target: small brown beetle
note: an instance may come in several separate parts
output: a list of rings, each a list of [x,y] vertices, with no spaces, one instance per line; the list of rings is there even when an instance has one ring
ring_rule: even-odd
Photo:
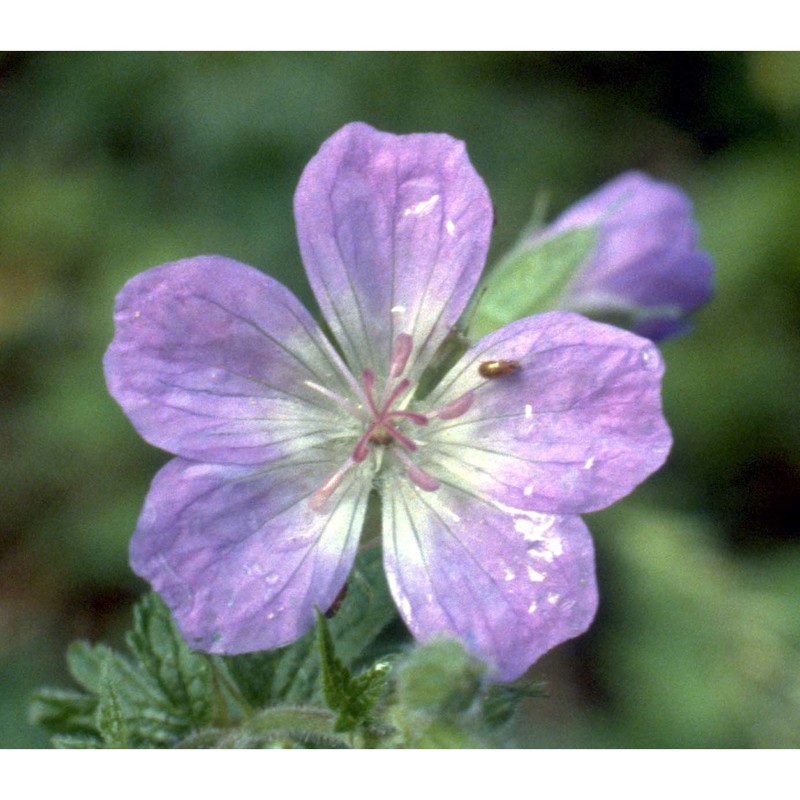
[[[503,377],[510,375],[519,369],[520,365],[519,361],[513,360],[490,360],[481,362],[478,368],[478,372],[482,377],[491,379]]]

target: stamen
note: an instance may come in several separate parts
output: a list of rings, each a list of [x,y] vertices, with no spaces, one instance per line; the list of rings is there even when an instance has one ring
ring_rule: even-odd
[[[369,453],[368,443],[372,434],[376,428],[376,424],[373,424],[365,431],[359,439],[352,453],[352,460],[357,463],[362,463],[367,457]]]
[[[428,473],[423,470],[412,462],[404,452],[398,450],[397,455],[406,467],[407,475],[410,480],[417,486],[424,491],[432,492],[437,490],[440,486],[440,482]]]
[[[395,401],[407,391],[410,386],[410,382],[408,379],[404,379],[398,383],[398,384],[386,400],[380,412],[380,416],[386,415]]]
[[[328,478],[310,497],[309,504],[312,510],[316,512],[321,512],[331,496],[340,485],[345,474],[349,470],[352,465],[353,461],[348,461]]]
[[[473,391],[469,391],[462,396],[431,413],[430,416],[445,420],[454,419],[464,414],[471,406],[474,399]]]
[[[378,417],[380,413],[375,402],[374,396],[375,376],[371,370],[367,369],[362,373],[368,404],[373,415],[373,416]]]
[[[398,411],[393,411],[387,414],[387,418],[398,417],[402,417],[408,419],[418,425],[422,425],[423,426],[428,424],[429,420],[427,416],[421,413],[404,410],[396,410]]]
[[[411,336],[406,333],[401,333],[394,340],[390,371],[390,377],[399,377],[404,371],[413,347],[413,341]]]
[[[426,415],[400,409],[392,410],[392,406],[411,386],[409,379],[400,380],[384,401],[382,408],[378,409],[375,397],[375,376],[373,370],[365,369],[362,374],[366,398],[374,420],[360,437],[352,453],[352,460],[356,463],[362,463],[368,456],[370,442],[381,445],[386,445],[395,440],[410,452],[416,450],[416,443],[390,423],[390,419],[398,417],[406,418],[419,425],[428,424]]]
[[[384,420],[381,424],[381,427],[386,431],[403,446],[410,451],[414,452],[417,448],[416,443],[400,431],[393,426],[389,424]]]
[[[364,416],[363,409],[360,408],[347,398],[341,396],[327,388],[309,380],[303,380],[304,385],[331,400],[337,405],[345,407],[356,419],[363,419]]]
[[[424,491],[432,492],[437,490],[440,485],[439,481],[417,466],[412,464],[407,471],[407,475],[412,482]]]

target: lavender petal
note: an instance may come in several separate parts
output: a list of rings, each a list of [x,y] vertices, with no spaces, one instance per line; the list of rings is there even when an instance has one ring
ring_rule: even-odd
[[[360,123],[349,124],[333,135],[306,167],[295,195],[295,211],[300,245],[309,280],[324,315],[355,374],[369,368],[382,380],[389,371],[394,344],[400,333],[412,335],[413,345],[405,375],[416,377],[460,316],[477,282],[487,252],[493,212],[486,187],[470,163],[462,143],[443,134],[390,135]]]

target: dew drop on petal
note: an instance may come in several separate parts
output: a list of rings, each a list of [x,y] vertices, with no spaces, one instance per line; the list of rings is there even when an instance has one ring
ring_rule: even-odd
[[[518,435],[523,436],[529,436],[533,431],[536,423],[535,423],[533,407],[531,403],[526,403],[523,408],[522,415],[518,420],[516,424]]]
[[[404,210],[404,216],[413,215],[423,216],[429,213],[438,202],[440,198],[440,194],[435,194],[426,200],[418,202],[415,205]]]
[[[537,609],[538,605],[536,601],[532,601],[529,606],[527,610],[528,615],[529,614],[533,614]]]
[[[504,570],[504,580],[509,581],[513,580],[516,576],[513,570],[507,567]]]
[[[559,556],[563,554],[563,550],[562,539],[555,537],[546,540],[546,546],[548,550],[556,556]]]
[[[540,582],[544,581],[546,576],[542,573],[534,569],[529,565],[527,568],[528,579],[532,582]]]
[[[521,533],[526,541],[536,541],[541,540],[554,524],[555,520],[554,516],[530,512],[524,516],[518,516],[514,518],[514,527],[517,533]]]
[[[645,368],[649,370],[658,369],[659,359],[657,351],[654,346],[648,346],[642,350],[640,355],[641,361]]]

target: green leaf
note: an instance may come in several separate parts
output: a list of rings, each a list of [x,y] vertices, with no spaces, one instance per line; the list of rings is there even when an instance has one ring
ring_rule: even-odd
[[[155,593],[143,597],[134,609],[134,629],[128,633],[127,640],[128,645],[144,669],[152,678],[175,713],[183,717],[196,729],[210,723],[212,712],[213,671],[209,657],[190,649],[178,632],[165,605]]]
[[[99,691],[101,670],[105,659],[112,653],[111,649],[103,645],[93,645],[88,642],[79,640],[71,643],[68,647],[66,656],[68,669],[78,684],[91,693],[95,694]]]
[[[282,650],[249,653],[236,656],[222,656],[221,660],[243,699],[251,708],[259,708],[272,702],[276,694],[274,690],[276,667],[286,651]]]
[[[53,733],[62,734],[66,736],[88,737],[93,739],[98,747],[100,742],[97,735],[95,716],[97,701],[96,697],[80,692],[50,688],[44,688],[34,693],[29,712],[29,718],[31,723],[42,727]]]
[[[317,640],[320,657],[323,694],[328,707],[337,714],[334,730],[338,732],[348,732],[367,731],[372,721],[371,712],[380,697],[388,679],[389,667],[387,662],[378,663],[369,670],[354,678],[338,657],[327,619],[317,611]]]
[[[98,749],[103,747],[102,739],[97,735],[86,736],[70,735],[56,735],[52,737],[53,747],[57,749]]]
[[[173,745],[183,737],[209,723],[211,703],[214,694],[210,662],[206,656],[192,652],[179,637],[163,604],[154,595],[147,595],[134,609],[135,625],[127,640],[134,659],[130,659],[103,645],[75,642],[67,650],[68,668],[76,681],[87,694],[44,688],[34,696],[31,714],[33,720],[57,736],[56,746],[160,747]]]
[[[468,315],[468,336],[473,341],[515,320],[537,313],[559,308],[559,299],[580,270],[590,259],[596,244],[598,228],[591,226],[570,230],[542,242],[528,241],[517,246],[488,272],[476,294],[475,307]]]
[[[336,658],[346,679],[347,693],[336,701],[340,707],[334,712],[309,705],[322,700],[320,654],[313,631],[284,649],[235,657],[212,657],[192,651],[180,636],[164,603],[154,593],[143,597],[134,609],[134,625],[126,639],[131,656],[123,655],[103,645],[75,642],[66,653],[70,672],[85,692],[43,689],[32,699],[31,719],[54,734],[53,745],[59,747],[131,747],[350,746],[356,729],[365,741],[367,720],[383,689],[387,667],[384,662],[353,677],[363,665],[397,646],[398,636],[383,637],[397,616],[385,580],[378,549],[359,556],[344,603],[327,625],[337,642]]]
[[[128,734],[128,728],[120,700],[117,684],[117,675],[114,669],[112,658],[108,658],[104,662],[101,672],[99,691],[99,700],[97,708],[97,727],[101,735],[105,747],[126,749],[129,743]]]

